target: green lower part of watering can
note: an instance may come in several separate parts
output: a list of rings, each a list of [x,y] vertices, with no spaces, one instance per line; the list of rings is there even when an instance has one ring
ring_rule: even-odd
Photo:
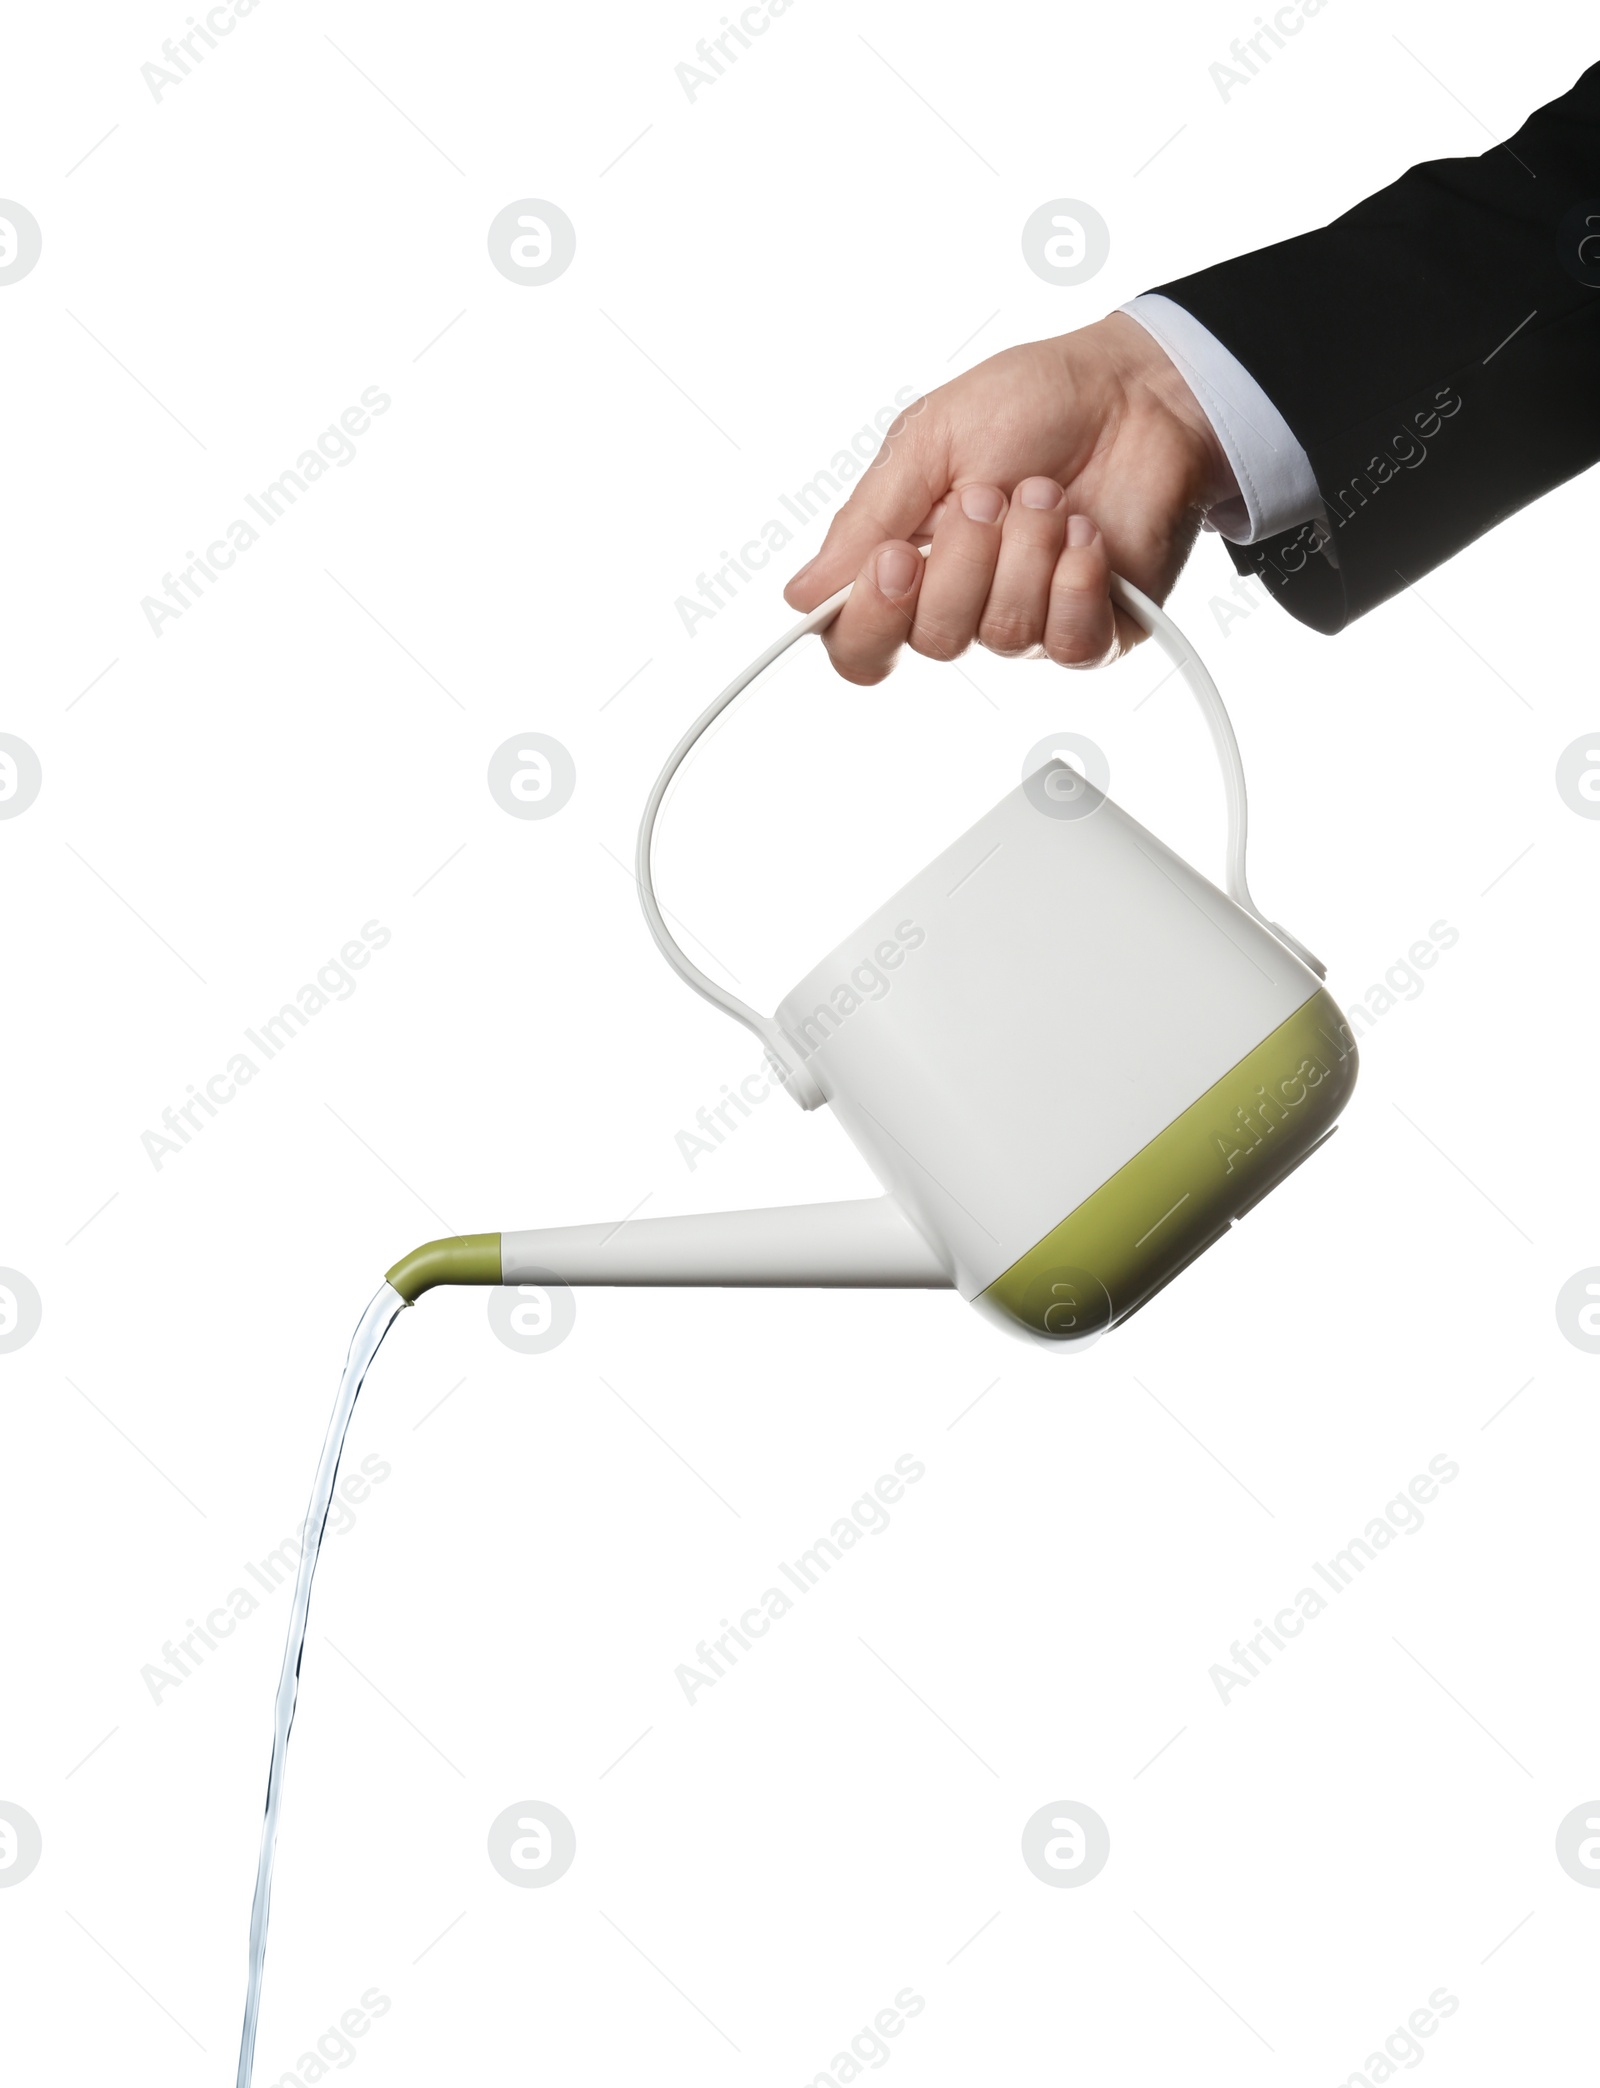
[[[1052,1342],[1082,1341],[1127,1318],[1282,1180],[1328,1135],[1354,1087],[1358,1055],[1349,1029],[1333,996],[1322,988],[972,1301],[1009,1330]]]

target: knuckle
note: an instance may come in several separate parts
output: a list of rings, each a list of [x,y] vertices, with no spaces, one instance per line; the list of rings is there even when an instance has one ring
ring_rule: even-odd
[[[867,634],[845,635],[844,642],[825,643],[832,669],[846,682],[863,687],[873,686],[887,677],[891,670],[900,642],[900,634],[876,642]]]
[[[892,669],[892,659],[835,657],[832,663],[837,674],[848,683],[861,687],[874,686],[886,679]]]
[[[1098,658],[1104,649],[1085,632],[1078,630],[1058,630],[1050,633],[1045,640],[1045,652],[1056,665],[1071,667],[1087,665]]]
[[[974,525],[959,509],[947,511],[944,542],[936,541],[934,554],[938,560],[938,568],[953,575],[981,577],[985,583],[995,570],[1000,547],[992,540],[979,538],[975,541],[970,533],[975,529],[992,529],[993,525]]]
[[[968,648],[970,636],[947,626],[925,626],[919,623],[913,630],[909,641],[913,650],[925,657],[937,662],[948,663],[960,657]]]
[[[1062,547],[1066,524],[1064,500],[1055,510],[1042,510],[1030,507],[1014,497],[1004,519],[1004,535],[1007,542],[1028,550],[1049,550],[1058,554]]]
[[[985,649],[1002,656],[1013,657],[1026,653],[1038,644],[1040,635],[1038,621],[1022,612],[1003,609],[986,614],[979,628],[979,641]]]
[[[904,439],[917,422],[921,421],[927,412],[930,402],[928,395],[920,394],[905,407],[899,411],[886,432],[883,447],[878,454],[886,454],[890,446]]]

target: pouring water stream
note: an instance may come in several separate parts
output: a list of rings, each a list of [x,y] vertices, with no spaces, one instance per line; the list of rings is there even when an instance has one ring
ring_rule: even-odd
[[[277,1829],[288,1740],[292,1726],[313,1581],[347,1431],[366,1373],[392,1323],[408,1301],[386,1281],[368,1306],[352,1339],[318,1467],[306,1521],[275,1708],[275,1722],[259,1858],[249,1932],[249,1974],[235,2088],[251,2088],[260,2006]]]

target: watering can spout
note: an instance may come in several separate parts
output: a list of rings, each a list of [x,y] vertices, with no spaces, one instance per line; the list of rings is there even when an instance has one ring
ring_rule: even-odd
[[[641,1219],[497,1234],[479,1234],[429,1242],[392,1267],[386,1280],[409,1302],[438,1284],[509,1284],[558,1281],[572,1286],[953,1288],[954,1278],[892,1197],[879,1198],[747,1211]]]

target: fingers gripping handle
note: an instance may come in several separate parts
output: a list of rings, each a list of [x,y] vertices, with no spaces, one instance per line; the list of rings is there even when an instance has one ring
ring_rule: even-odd
[[[826,629],[851,594],[847,585],[799,621],[729,683],[695,721],[670,754],[645,804],[636,849],[636,876],[645,917],[652,936],[667,962],[693,990],[751,1030],[766,1046],[768,1057],[795,1098],[809,1110],[825,1099],[796,1048],[777,1023],[714,982],[689,959],[669,930],[653,884],[652,847],[657,819],[667,791],[686,757],[713,722],[799,639]],[[1214,681],[1177,626],[1150,598],[1114,573],[1110,585],[1112,601],[1153,638],[1187,683],[1208,723],[1223,777],[1227,816],[1226,888],[1230,898],[1280,940],[1322,978],[1326,968],[1297,938],[1262,914],[1250,895],[1246,874],[1248,812],[1245,776],[1232,724]]]

